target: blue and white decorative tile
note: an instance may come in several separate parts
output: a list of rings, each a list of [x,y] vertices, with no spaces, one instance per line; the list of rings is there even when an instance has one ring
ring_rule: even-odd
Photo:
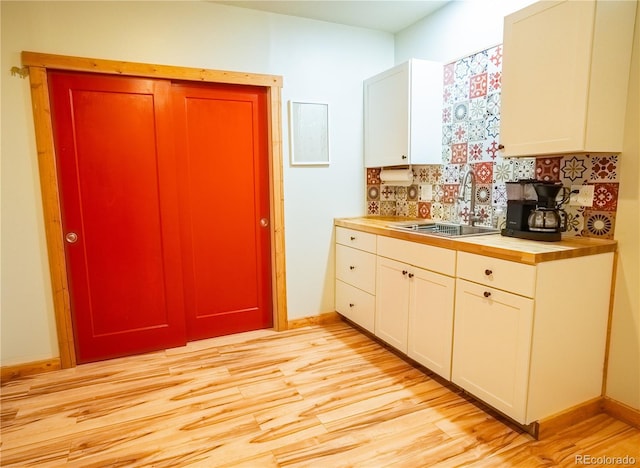
[[[493,174],[493,183],[502,183],[509,182],[514,180],[514,161],[511,159],[500,159],[495,162]]]
[[[485,120],[487,113],[487,97],[485,96],[476,98],[469,100],[469,110],[468,115],[471,120]]]
[[[465,101],[469,99],[469,84],[467,79],[465,82],[456,82],[453,86],[452,92],[453,94],[452,98],[454,103]]]
[[[591,172],[589,178],[590,181],[595,182],[619,182],[619,160],[617,155],[599,155],[597,156],[591,156]]]
[[[476,75],[479,74],[484,73],[487,71],[489,60],[488,55],[488,51],[484,50],[475,54],[470,57],[470,65],[471,73]]]
[[[562,158],[560,170],[563,181],[569,181],[574,185],[578,185],[586,182],[587,173],[588,157],[580,156],[566,156]]]
[[[498,139],[500,130],[500,120],[495,116],[489,116],[486,121],[486,135],[490,138]]]
[[[536,158],[518,158],[513,160],[515,165],[514,166],[514,181],[522,180],[527,179],[534,179],[536,172]]]
[[[453,105],[452,110],[453,121],[456,123],[467,120],[469,115],[469,101],[463,101],[457,103]]]
[[[468,81],[468,79],[471,74],[471,66],[470,68],[471,58],[467,57],[462,59],[455,62],[454,71],[454,84],[458,83],[462,81]]]
[[[503,206],[507,204],[507,200],[506,185],[502,184],[494,184],[492,192],[492,204],[495,206]]]
[[[451,184],[460,183],[460,165],[456,164],[448,164],[444,166],[443,177],[443,182],[447,184]]]
[[[449,145],[452,143],[453,137],[453,125],[443,125],[442,130],[442,142],[443,146],[445,145]]]
[[[495,93],[488,96],[486,100],[486,112],[487,116],[491,116],[496,117],[499,119],[500,115],[501,103],[501,93]]]
[[[468,141],[472,142],[476,142],[485,140],[486,138],[485,124],[485,120],[470,120],[468,123]]]

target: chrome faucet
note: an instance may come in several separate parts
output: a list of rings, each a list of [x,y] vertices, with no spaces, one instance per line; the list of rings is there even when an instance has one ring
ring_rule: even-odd
[[[469,225],[474,226],[476,222],[480,220],[480,218],[476,213],[475,201],[476,193],[476,184],[475,173],[473,167],[469,164],[466,172],[463,179],[460,196],[459,195],[458,200],[465,201],[469,182],[471,191],[470,198],[470,204]]]

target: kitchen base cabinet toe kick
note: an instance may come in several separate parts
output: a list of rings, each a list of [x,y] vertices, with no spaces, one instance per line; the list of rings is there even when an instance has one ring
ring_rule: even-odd
[[[428,245],[429,241],[414,242],[380,234],[380,229],[374,234],[337,226],[336,267],[336,311],[407,358],[439,376],[455,389],[459,389],[495,410],[535,437],[551,433],[601,411],[601,401],[614,251],[525,264],[470,252]],[[346,239],[368,235],[366,250],[367,287],[344,284],[342,241],[347,233]],[[367,313],[356,314],[345,300],[355,296]],[[356,291],[344,292],[345,287],[356,287]]]

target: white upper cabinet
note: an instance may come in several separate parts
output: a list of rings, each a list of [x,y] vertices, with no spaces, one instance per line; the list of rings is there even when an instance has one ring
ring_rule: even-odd
[[[415,164],[442,164],[442,111],[443,69],[440,63],[411,59],[411,60],[366,80],[364,84],[364,137],[365,167],[382,167]]]
[[[506,17],[504,23],[504,37],[501,116],[501,141],[504,157],[593,152],[621,153],[636,5],[636,1],[539,1]]]

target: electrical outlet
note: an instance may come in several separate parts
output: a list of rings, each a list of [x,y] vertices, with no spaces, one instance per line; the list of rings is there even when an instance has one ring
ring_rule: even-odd
[[[419,197],[420,201],[432,201],[433,197],[433,196],[432,192],[433,188],[431,184],[420,184],[419,187],[420,191],[419,193]]]
[[[594,185],[572,185],[569,206],[582,206],[589,207],[593,206]],[[576,191],[579,193],[572,193]]]

